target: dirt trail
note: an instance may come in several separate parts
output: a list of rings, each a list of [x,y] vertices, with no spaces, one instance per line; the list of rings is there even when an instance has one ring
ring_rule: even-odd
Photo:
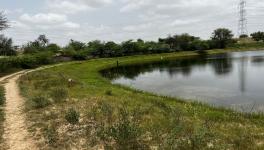
[[[22,71],[3,77],[0,78],[0,82],[4,82],[6,102],[5,107],[5,115],[4,132],[3,139],[4,137],[6,147],[11,150],[36,150],[38,149],[34,143],[34,141],[30,135],[27,130],[26,123],[26,117],[24,113],[23,114],[24,102],[23,97],[20,95],[19,88],[17,84],[17,81],[21,75],[24,75],[28,73],[46,69],[51,68],[62,65],[63,64],[59,64],[55,65],[42,67],[32,70]]]
[[[11,150],[33,150],[37,149],[32,139],[29,135],[25,122],[25,115],[23,112],[23,107],[24,103],[23,99],[20,95],[18,86],[16,82],[17,80],[20,76],[21,75],[25,73],[25,71],[21,71],[23,72],[16,73],[14,74],[0,79],[0,81],[6,80],[5,86],[6,94],[5,119],[6,118],[4,125],[4,134],[3,136],[5,140],[6,146]]]

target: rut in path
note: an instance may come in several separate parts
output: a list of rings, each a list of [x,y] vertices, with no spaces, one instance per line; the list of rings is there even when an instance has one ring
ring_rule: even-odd
[[[6,80],[5,87],[6,96],[5,113],[4,133],[3,138],[4,136],[5,143],[8,149],[13,150],[33,150],[37,149],[32,139],[29,135],[30,135],[27,130],[25,118],[25,114],[23,113],[23,109],[24,103],[23,99],[20,95],[18,86],[16,82],[17,80],[21,74],[26,73],[24,72],[20,72],[1,79],[0,80],[1,83],[1,80]]]

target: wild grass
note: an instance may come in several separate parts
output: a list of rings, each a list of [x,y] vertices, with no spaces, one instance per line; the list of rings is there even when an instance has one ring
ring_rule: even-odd
[[[56,88],[52,90],[50,96],[51,94],[51,98],[52,98],[54,102],[58,103],[65,102],[68,96],[68,92],[66,88]]]
[[[0,83],[0,149],[4,149],[4,138],[3,140],[4,129],[3,124],[5,119],[4,112],[4,107],[3,109],[5,102],[5,92],[4,88]]]
[[[46,106],[50,105],[51,102],[50,102],[46,96],[36,95],[38,96],[34,96],[31,100],[32,101],[31,104],[32,102],[32,107],[37,109],[46,107]]]
[[[79,123],[80,113],[75,110],[74,108],[70,108],[66,113],[65,118],[67,121],[68,122],[71,124],[74,124],[72,125]]]
[[[85,62],[79,62],[28,74],[22,77],[19,82],[22,93],[27,99],[27,105],[35,95],[46,95],[48,100],[52,103],[40,109],[28,106],[26,110],[28,123],[31,131],[39,142],[41,149],[96,149],[100,147],[107,149],[187,149],[203,150],[210,149],[263,149],[264,145],[263,141],[264,137],[264,116],[261,114],[245,114],[221,108],[214,108],[204,104],[188,102],[175,98],[160,96],[135,90],[117,85],[112,85],[110,81],[102,77],[99,72],[103,69],[115,66],[118,59],[120,65],[125,65],[135,63],[141,63],[151,61],[160,61],[161,55],[152,55],[148,56],[138,56],[119,58],[90,60]],[[65,89],[68,95],[58,96],[68,100],[58,103],[52,100],[54,89]],[[184,52],[186,53],[162,54],[163,59],[174,59],[178,57],[198,55],[194,52]],[[68,79],[72,79],[75,84],[68,83]],[[211,51],[208,53],[215,53],[218,51]],[[40,141],[44,138],[44,142]]]

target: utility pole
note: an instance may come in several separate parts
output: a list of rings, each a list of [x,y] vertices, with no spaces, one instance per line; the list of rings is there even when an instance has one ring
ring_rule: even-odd
[[[238,36],[245,35],[247,35],[248,34],[247,29],[247,25],[246,10],[246,0],[239,0],[239,17],[238,32]]]

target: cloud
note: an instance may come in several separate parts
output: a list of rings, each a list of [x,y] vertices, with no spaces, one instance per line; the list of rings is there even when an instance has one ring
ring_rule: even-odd
[[[62,24],[61,27],[69,28],[73,29],[77,29],[80,28],[80,24],[79,24],[72,22],[66,22]]]
[[[79,2],[87,5],[91,7],[97,8],[100,7],[104,6],[108,4],[110,4],[114,1],[112,0],[79,0]]]
[[[47,6],[50,11],[54,12],[58,12],[68,14],[75,14],[80,12],[84,12],[89,10],[93,10],[107,5],[112,3],[114,1],[110,0],[74,0],[76,1],[68,0],[46,0]]]
[[[43,13],[40,13],[32,15],[26,14],[24,14],[19,17],[20,21],[15,21],[14,27],[23,28],[27,28],[25,27],[31,28],[35,28],[43,30],[58,29],[62,29],[66,30],[71,29],[76,29],[80,28],[80,24],[69,21],[67,16],[66,15],[51,13],[46,13],[48,14]]]
[[[138,17],[144,21],[149,21],[162,20],[170,18],[172,16],[165,14],[159,14],[152,11],[148,11],[148,12],[140,14],[139,15]]]
[[[198,22],[199,21],[201,21],[197,19],[191,20],[184,20],[178,19],[169,24],[171,26],[177,26],[186,25]]]
[[[46,13],[39,13],[34,15],[30,15],[26,13],[21,16],[20,15],[20,20],[31,23],[38,24],[55,24],[62,23],[67,21],[67,16],[65,15],[50,13],[44,14]]]
[[[123,27],[123,30],[126,31],[131,32],[142,31],[150,28],[151,26],[152,28],[152,24],[151,23],[147,23],[147,24],[133,25],[131,25]]]
[[[120,12],[128,12],[136,10],[141,8],[145,6],[147,6],[151,4],[152,0],[124,0],[122,1],[126,4],[120,9]]]
[[[12,27],[4,32],[7,32],[9,36],[13,37],[16,42],[17,38],[20,41],[34,40],[39,34],[46,34],[52,41],[64,44],[71,38],[78,40],[85,41],[96,39],[106,40],[123,41],[129,39],[135,39],[140,38],[150,40],[156,40],[160,37],[164,37],[170,34],[178,34],[187,32],[193,35],[202,37],[204,39],[209,38],[213,30],[219,27],[224,27],[229,28],[236,34],[238,19],[238,0],[230,0],[47,0],[37,1],[33,4],[28,1],[22,2],[23,6],[15,6],[10,4],[20,2],[22,0],[4,1],[2,6],[7,6],[2,10],[8,10],[7,16]],[[260,30],[264,30],[263,25],[264,21],[258,18],[263,17],[263,10],[264,2],[257,0],[247,0],[247,5],[248,27],[249,33]],[[8,3],[8,5],[3,4]]]
[[[10,15],[23,13],[24,9],[22,8],[18,8],[16,9],[12,9],[14,10],[8,9],[4,9],[3,11],[6,15]]]
[[[49,9],[54,12],[59,12],[67,14],[72,14],[80,12],[90,10],[88,9],[92,9],[91,8],[85,5],[79,4],[75,2],[69,1],[64,1],[56,0],[51,2],[50,0],[49,0],[47,4]]]
[[[31,28],[27,25],[19,21],[11,21],[10,24],[11,28],[15,28],[24,29],[29,29]]]

